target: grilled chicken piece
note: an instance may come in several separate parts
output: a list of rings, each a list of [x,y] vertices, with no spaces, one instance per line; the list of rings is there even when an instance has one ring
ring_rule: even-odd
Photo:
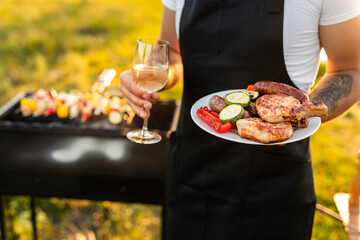
[[[279,142],[283,141],[289,138],[293,135],[293,129],[291,123],[286,122],[278,123],[270,123],[266,122],[259,118],[250,118],[246,119],[241,119],[236,122],[238,133],[242,138],[244,138],[261,143],[266,143],[264,144]]]
[[[286,121],[289,122],[290,120],[290,112],[292,109],[296,109],[301,107],[301,102],[298,100],[288,95],[284,94],[273,94],[271,95],[264,95],[257,99],[256,104],[256,108],[258,113],[261,118],[267,122],[272,123],[277,123]]]
[[[291,96],[284,94],[274,94],[270,95],[264,95],[259,98],[256,102],[256,108],[261,118],[266,121],[272,123],[287,122],[291,122],[294,127],[307,127],[308,123],[306,119],[308,117],[318,117],[327,115],[327,109],[326,105],[322,103],[318,104],[314,104],[310,102],[306,102],[303,104],[297,99]]]

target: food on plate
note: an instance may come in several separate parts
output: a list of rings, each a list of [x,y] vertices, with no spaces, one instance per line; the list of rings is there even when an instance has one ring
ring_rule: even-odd
[[[264,144],[279,142],[283,141],[289,138],[293,135],[293,129],[291,124],[287,122],[277,123],[269,123],[259,118],[249,118],[247,119],[241,119],[236,122],[238,133],[242,138],[244,138],[261,143],[266,143]]]
[[[219,116],[215,113],[211,111],[206,107],[201,107],[196,112],[198,117],[205,123],[212,128],[217,132],[222,133],[228,132],[232,127],[232,123],[228,122],[224,124],[219,120]]]
[[[259,116],[256,109],[256,104],[253,102],[251,102],[245,109],[245,111],[247,111],[251,117],[259,117]]]
[[[220,113],[222,109],[223,109],[227,106],[225,102],[224,98],[221,97],[217,95],[215,95],[211,97],[209,101],[209,106],[211,110],[216,112],[219,113]]]
[[[220,113],[224,108],[228,106],[225,102],[225,99],[217,95],[213,95],[209,100],[209,106],[211,110],[217,113]],[[244,114],[242,118],[246,118],[255,117],[259,115],[256,113],[256,109],[254,103],[251,102],[250,105],[244,108]]]
[[[285,94],[274,94],[270,95],[264,95],[259,98],[256,102],[256,109],[261,119],[270,123],[277,123],[287,121],[290,117],[290,112],[292,109],[301,107],[301,102],[293,97]]]
[[[254,90],[259,92],[260,94],[265,95],[282,93],[293,97],[297,99],[302,103],[309,102],[309,96],[302,91],[298,89],[286,84],[269,81],[259,81],[254,84]]]
[[[298,123],[300,122],[306,123],[305,119],[308,117],[319,117],[327,115],[327,107],[323,104],[314,104],[310,102],[306,102],[302,104],[299,100],[291,96],[284,94],[273,94],[271,95],[264,95],[259,98],[256,102],[256,108],[258,113],[262,119],[268,122],[272,123],[287,122],[291,122],[294,126],[299,127],[308,127],[304,125]]]
[[[291,109],[290,114],[290,118],[298,120],[310,117],[322,116],[326,116],[327,114],[327,106],[323,103],[313,103],[309,102],[309,103],[304,104],[303,103],[301,107],[295,109]]]
[[[250,101],[251,101],[249,96],[246,92],[242,91],[238,92],[236,92],[230,93],[225,96],[225,101],[226,105],[230,105],[235,104],[239,105],[243,107],[247,107],[250,103]]]
[[[226,123],[228,122],[233,123],[243,117],[244,113],[245,112],[243,107],[237,104],[233,104],[224,108],[219,114],[219,119],[222,123]]]
[[[251,101],[252,101],[256,100],[259,96],[259,92],[257,91],[245,90],[244,92],[249,96]]]
[[[312,103],[307,95],[300,90],[286,84],[267,81],[260,81],[253,85],[249,85],[246,90],[240,90],[229,93],[223,97],[216,95],[212,96],[209,100],[209,106],[212,111],[219,113],[219,117],[210,120],[202,117],[197,113],[201,120],[219,132],[223,133],[229,131],[218,131],[214,125],[219,125],[226,123],[231,123],[237,127],[237,132],[241,137],[265,144],[279,142],[286,140],[293,135],[294,128],[307,128],[309,124],[308,117],[319,117],[327,115],[327,106],[323,103]],[[198,111],[204,111],[202,106]]]
[[[246,109],[249,107],[245,107],[247,108],[244,108],[244,114],[242,118],[248,118],[255,117]]]
[[[256,91],[254,89],[254,85],[248,85],[247,89],[245,90],[248,91]]]

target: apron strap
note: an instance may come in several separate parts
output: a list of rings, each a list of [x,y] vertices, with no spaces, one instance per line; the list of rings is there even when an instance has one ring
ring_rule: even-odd
[[[265,6],[266,8],[266,12],[271,14],[274,13],[280,13],[282,12],[282,8],[283,8],[284,3],[283,1],[285,0],[266,0]]]

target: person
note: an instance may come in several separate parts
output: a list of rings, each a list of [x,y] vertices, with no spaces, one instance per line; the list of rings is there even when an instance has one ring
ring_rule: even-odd
[[[244,88],[261,80],[269,80],[284,83],[298,88],[309,94],[311,101],[326,103],[329,115],[322,117],[322,123],[331,120],[342,114],[360,99],[360,0],[255,0],[162,0],[164,6],[160,38],[170,42],[171,62],[168,87],[172,86],[183,77],[184,85],[180,117],[176,131],[170,140],[169,160],[166,181],[166,239],[223,239],[275,239],[298,240],[311,238],[316,199],[314,188],[309,138],[280,146],[248,145],[227,141],[208,134],[194,124],[190,116],[190,108],[200,98],[208,94],[223,90]],[[120,89],[128,102],[141,118],[150,117],[145,110],[152,108],[151,99],[159,99],[158,93],[148,93],[136,87],[131,80],[131,69],[120,74]],[[328,55],[327,73],[309,93],[309,90],[315,79],[319,63],[319,53],[322,46]]]

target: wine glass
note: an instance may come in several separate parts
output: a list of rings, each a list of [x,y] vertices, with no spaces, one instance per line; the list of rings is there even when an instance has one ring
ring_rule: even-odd
[[[136,86],[150,93],[153,92],[158,91],[166,85],[168,78],[169,56],[169,42],[162,40],[145,38],[143,39],[138,39],[133,61],[132,74],[132,80]],[[127,133],[127,138],[137,143],[144,144],[152,144],[160,141],[161,137],[158,133],[148,130],[148,121],[147,117],[144,121],[142,129],[131,131]],[[146,111],[150,112],[147,108]]]

